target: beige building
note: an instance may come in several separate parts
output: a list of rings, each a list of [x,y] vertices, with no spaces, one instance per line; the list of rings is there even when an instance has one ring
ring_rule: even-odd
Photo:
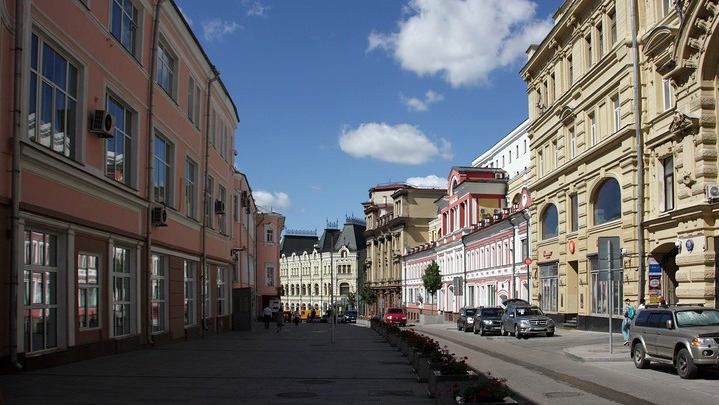
[[[521,72],[528,84],[532,162],[530,170],[530,187],[533,199],[532,218],[533,296],[545,311],[565,320],[577,319],[580,328],[605,328],[610,307],[619,320],[624,296],[636,301],[643,296],[650,302],[664,298],[671,302],[716,304],[715,253],[717,198],[707,198],[707,188],[717,183],[716,106],[716,54],[719,49],[713,30],[716,1],[685,1],[679,12],[669,0],[639,2],[637,17],[638,59],[635,79],[630,2],[591,0],[566,0],[555,15],[556,24],[540,45],[529,49],[529,60]],[[637,117],[640,123],[641,142],[637,143]],[[635,89],[641,96],[637,107],[634,102]],[[642,145],[640,172],[637,145]],[[681,25],[680,18],[693,20]]]
[[[429,222],[436,218],[436,210],[435,201],[445,194],[445,190],[418,188],[404,184],[377,185],[369,190],[369,200],[363,203],[365,213],[367,257],[366,261],[367,281],[370,287],[376,291],[377,301],[367,308],[368,313],[382,313],[386,307],[401,307],[401,260],[406,248],[417,246],[430,241]]]

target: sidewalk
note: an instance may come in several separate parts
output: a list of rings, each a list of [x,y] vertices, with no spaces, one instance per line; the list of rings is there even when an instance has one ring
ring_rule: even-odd
[[[287,324],[279,334],[274,333],[274,325],[267,332],[259,322],[254,332],[232,332],[197,340],[172,344],[26,373],[0,376],[0,391],[7,404],[126,404],[130,403],[181,404],[411,404],[433,403],[426,396],[426,385],[417,383],[405,359],[375,332],[359,325],[338,324],[335,328],[335,345],[330,345],[329,324]]]

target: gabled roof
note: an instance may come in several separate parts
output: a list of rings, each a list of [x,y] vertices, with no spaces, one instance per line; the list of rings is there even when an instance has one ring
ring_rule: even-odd
[[[340,233],[340,229],[327,228],[323,233],[320,239],[319,244],[320,248],[320,252],[328,252],[334,250],[332,244],[337,241]]]
[[[366,249],[366,240],[364,234],[366,226],[358,223],[345,223],[345,224],[335,243],[335,252],[345,246],[352,252],[356,252],[358,250]]]
[[[315,244],[318,240],[316,236],[304,235],[285,235],[282,240],[280,251],[282,255],[289,257],[294,253],[301,256],[303,252],[312,253]]]

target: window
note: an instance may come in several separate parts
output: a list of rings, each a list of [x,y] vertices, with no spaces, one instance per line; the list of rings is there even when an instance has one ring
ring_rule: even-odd
[[[186,215],[193,219],[197,217],[197,192],[196,188],[197,174],[197,165],[190,157],[186,158],[185,177],[185,199]]]
[[[550,264],[543,264],[539,266],[541,290],[541,310],[548,312],[558,312],[558,263],[555,262]]]
[[[133,278],[130,261],[131,259],[130,250],[122,247],[113,247],[113,254],[112,271],[113,307],[112,311],[113,317],[113,336],[117,337],[128,335],[132,332],[132,302],[133,296],[132,292]]]
[[[673,102],[671,81],[667,79],[663,80],[663,93],[664,109],[665,111],[671,109],[672,107]]]
[[[487,291],[488,305],[486,306],[495,306],[496,304],[496,286],[493,284],[487,286]]]
[[[568,82],[570,86],[574,83],[573,59],[571,55],[567,57],[567,72]],[[571,49],[570,47],[570,51],[571,53]]]
[[[201,93],[199,85],[192,77],[189,77],[188,92],[188,117],[198,130],[200,127]]]
[[[214,208],[212,205],[213,201],[214,187],[214,181],[212,177],[208,175],[206,179],[205,202],[204,206],[205,214],[204,212],[206,224],[209,228],[213,228],[213,215],[212,215]]]
[[[506,163],[504,155],[502,157],[502,166],[500,167],[504,168],[506,165]]]
[[[553,140],[551,144],[552,151],[553,151],[552,155],[553,161],[553,169],[555,169],[560,166],[559,165],[559,151],[557,143],[557,140]]]
[[[569,196],[570,214],[570,232],[574,232],[578,231],[579,224],[578,223],[578,214],[579,216],[578,209],[579,211],[578,204],[578,194],[574,194]]]
[[[661,0],[661,17],[665,17],[665,16],[669,15],[672,10],[672,6],[673,0]]]
[[[521,239],[520,241],[521,245],[522,259],[530,258],[529,257],[529,250],[528,239]]]
[[[589,124],[590,130],[589,128],[590,140],[590,146],[592,146],[596,145],[597,141],[596,120],[595,114],[592,112],[587,115],[587,119]]]
[[[663,169],[663,180],[664,210],[667,211],[674,209],[674,170],[673,157],[669,157],[664,159],[662,163]]]
[[[601,260],[595,255],[590,257],[591,273],[591,289],[592,293],[591,312],[595,314],[609,314],[609,302],[610,296],[609,285],[610,287],[607,259]],[[616,252],[616,256],[610,261],[616,264],[612,270],[612,291],[613,301],[612,303],[614,315],[622,315],[622,310],[623,284],[622,282],[623,274],[621,267],[621,261],[618,257],[619,252]]]
[[[238,223],[239,219],[239,197],[237,194],[233,194],[233,221]]]
[[[217,119],[217,115],[215,110],[214,109],[211,111],[210,126],[210,137],[209,142],[214,148],[216,144]]]
[[[586,51],[586,63],[587,69],[592,66],[593,62],[593,54],[592,43],[591,34],[589,34],[585,37]]]
[[[217,280],[216,278],[217,294],[218,316],[223,316],[228,314],[228,309],[226,299],[227,295],[226,288],[226,269],[218,266],[217,271]]]
[[[508,151],[508,156],[507,154],[508,159],[508,163],[511,163],[512,161],[512,156],[511,151],[512,150]]]
[[[516,149],[515,158],[517,158],[518,160],[519,156],[519,145],[516,145]]]
[[[539,176],[543,176],[544,174],[544,157],[542,152],[540,151],[541,152],[537,152],[538,156],[538,168]]]
[[[621,127],[621,108],[620,104],[619,95],[615,95],[617,96],[612,97],[611,101],[613,106],[614,112],[614,128],[615,132],[619,130]]]
[[[151,325],[153,333],[163,332],[166,328],[166,310],[167,266],[167,258],[163,256],[152,254],[151,284]]]
[[[210,268],[206,265],[205,269],[203,281],[203,291],[204,297],[203,306],[204,304],[203,311],[203,319],[209,318],[212,312],[211,309],[211,304],[210,276],[211,278],[210,272]]]
[[[172,146],[167,140],[156,133],[154,143],[153,176],[154,198],[156,202],[172,206],[172,177],[173,173],[172,168]]]
[[[601,23],[599,23],[596,27],[597,37],[598,53],[600,60],[604,55],[604,40],[603,27]]]
[[[80,329],[90,329],[99,327],[99,286],[98,257],[90,255],[78,254],[77,271],[78,301],[77,313]]]
[[[265,285],[270,287],[274,286],[275,282],[274,281],[275,277],[274,276],[274,272],[275,270],[273,266],[268,265],[267,267],[266,265],[266,270]],[[318,286],[316,289],[315,295],[317,295]],[[316,275],[316,270],[315,273]]]
[[[29,91],[28,128],[30,140],[44,147],[69,158],[75,158],[74,152],[77,134],[77,125],[78,69],[56,50],[33,33],[31,40],[31,65]]]
[[[136,53],[136,40],[137,32],[138,10],[134,6],[131,0],[112,0],[111,31],[113,36],[134,56]]]
[[[158,84],[171,98],[175,99],[175,84],[176,76],[177,60],[169,51],[169,47],[162,42],[161,41],[158,45],[157,75],[156,80]]]
[[[195,304],[196,306],[196,272],[195,263],[185,260],[183,268],[184,272],[184,325],[189,326],[194,325],[196,321]]]
[[[614,178],[609,178],[600,185],[595,195],[594,206],[594,225],[599,225],[608,222],[620,219],[621,215],[621,195],[619,183]]]
[[[222,214],[218,214],[219,229],[221,234],[227,234],[226,217],[224,213]],[[224,208],[226,204],[226,189],[220,185],[219,188],[219,193],[218,198]]]
[[[569,132],[570,154],[570,158],[572,159],[576,157],[577,155],[577,145],[576,134],[574,126],[570,126],[568,132]]]
[[[58,308],[57,304],[58,282],[58,239],[56,235],[36,231],[26,230],[24,236],[24,266],[23,270],[24,284],[24,316],[25,320],[24,347],[26,352],[34,352],[53,348],[58,346]]]
[[[549,204],[545,210],[543,214],[541,219],[542,227],[542,239],[548,239],[553,238],[558,236],[558,214],[556,206],[553,204]]]
[[[609,17],[610,27],[610,41],[611,45],[612,45],[616,44],[617,40],[617,28],[616,13],[614,9],[613,9],[609,12],[608,19]]]
[[[114,136],[106,140],[105,147],[105,175],[114,180],[125,184],[131,186],[133,151],[132,138],[134,113],[122,103],[112,96],[108,95],[106,98],[106,110],[114,117],[115,123],[115,129]]]
[[[265,232],[266,234],[266,242],[269,243],[274,243],[274,231],[272,227],[273,226],[266,226]]]

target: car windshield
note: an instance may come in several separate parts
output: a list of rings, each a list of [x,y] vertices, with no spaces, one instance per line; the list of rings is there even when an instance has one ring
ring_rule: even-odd
[[[682,327],[709,326],[714,326],[719,325],[719,311],[712,309],[695,309],[693,310],[689,310],[677,311],[676,314],[677,326]]]
[[[465,310],[467,316],[474,316],[476,312],[476,309],[472,308]]]
[[[357,313],[357,311],[348,311],[347,314],[350,315],[356,315]]]
[[[402,313],[402,309],[400,308],[391,308],[387,310],[387,313],[392,314],[400,314]]]
[[[482,309],[481,314],[481,316],[486,317],[498,317],[502,315],[502,310],[498,308],[490,308],[488,309]]]
[[[534,307],[529,307],[525,308],[517,308],[516,310],[517,316],[524,316],[539,315],[543,315],[542,311],[538,308]]]

